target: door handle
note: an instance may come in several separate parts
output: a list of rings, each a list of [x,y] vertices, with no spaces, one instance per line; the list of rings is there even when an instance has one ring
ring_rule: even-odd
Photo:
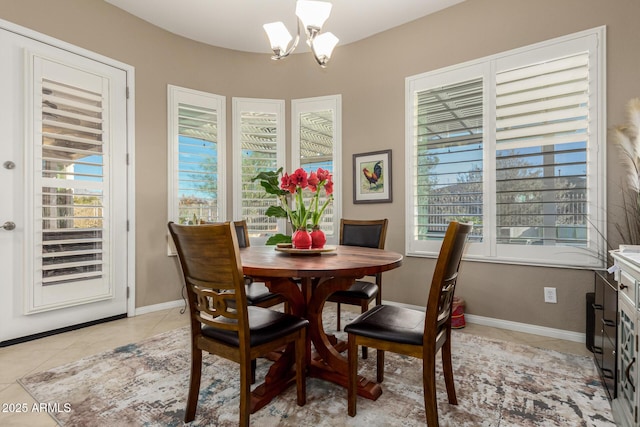
[[[4,223],[1,228],[6,229],[4,230],[10,231],[15,229],[16,225],[14,222],[8,221]]]

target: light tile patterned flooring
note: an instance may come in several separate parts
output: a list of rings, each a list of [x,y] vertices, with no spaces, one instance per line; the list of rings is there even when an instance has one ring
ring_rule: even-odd
[[[0,425],[5,427],[9,426],[52,427],[58,425],[49,415],[30,411],[35,402],[16,380],[29,374],[39,372],[126,344],[139,341],[160,333],[188,325],[188,313],[181,314],[179,308],[174,308],[93,326],[0,349],[0,410],[9,409],[4,405],[17,404],[25,404],[29,410],[27,413],[0,412]],[[468,333],[570,353],[591,356],[584,344],[467,323],[466,327],[457,331],[464,333]]]

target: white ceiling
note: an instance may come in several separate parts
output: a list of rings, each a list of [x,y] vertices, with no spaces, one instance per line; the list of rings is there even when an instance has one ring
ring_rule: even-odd
[[[293,35],[296,31],[295,0],[104,0],[109,3],[170,32],[201,42],[220,47],[243,51],[261,53],[272,53],[262,25],[269,22],[283,21]],[[411,21],[454,5],[465,0],[331,0],[333,7],[331,14],[323,29],[334,33],[340,40],[340,44],[348,44]]]

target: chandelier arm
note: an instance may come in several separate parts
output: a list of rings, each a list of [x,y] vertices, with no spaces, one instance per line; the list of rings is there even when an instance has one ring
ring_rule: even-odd
[[[323,68],[325,68],[328,61],[327,62],[326,56],[323,56],[322,60],[318,55],[314,46],[313,42],[311,42],[310,45],[311,50],[314,57],[317,63]]]
[[[299,42],[300,38],[300,21],[301,20],[297,19],[297,34],[293,42],[293,43],[289,49],[287,49],[285,53],[273,52],[276,54],[270,58],[274,59],[272,60],[277,60],[282,59],[290,55],[296,48]]]

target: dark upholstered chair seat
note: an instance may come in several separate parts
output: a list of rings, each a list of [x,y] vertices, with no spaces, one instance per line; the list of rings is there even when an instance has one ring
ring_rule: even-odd
[[[250,343],[252,347],[261,345],[287,335],[308,325],[308,320],[299,318],[291,315],[260,307],[248,306],[247,310],[249,323]],[[202,335],[233,346],[238,347],[239,345],[238,333],[234,331],[219,329],[203,324],[202,331]],[[215,318],[214,323],[223,323],[227,324],[238,323],[226,317]]]
[[[342,291],[338,291],[332,294],[329,300],[330,302],[332,297],[336,299],[349,298],[364,299],[369,300],[373,298],[377,295],[379,289],[377,285],[373,283],[364,281],[356,281],[349,289]]]
[[[420,311],[401,307],[386,305],[379,305],[362,314],[344,328],[344,332],[357,334],[361,336],[406,344],[417,345],[422,345],[424,334],[424,327],[425,313]]]
[[[245,286],[248,305],[253,306],[257,306],[266,307],[265,303],[266,304],[273,302],[280,295],[271,293],[265,284],[261,282],[252,282]]]

